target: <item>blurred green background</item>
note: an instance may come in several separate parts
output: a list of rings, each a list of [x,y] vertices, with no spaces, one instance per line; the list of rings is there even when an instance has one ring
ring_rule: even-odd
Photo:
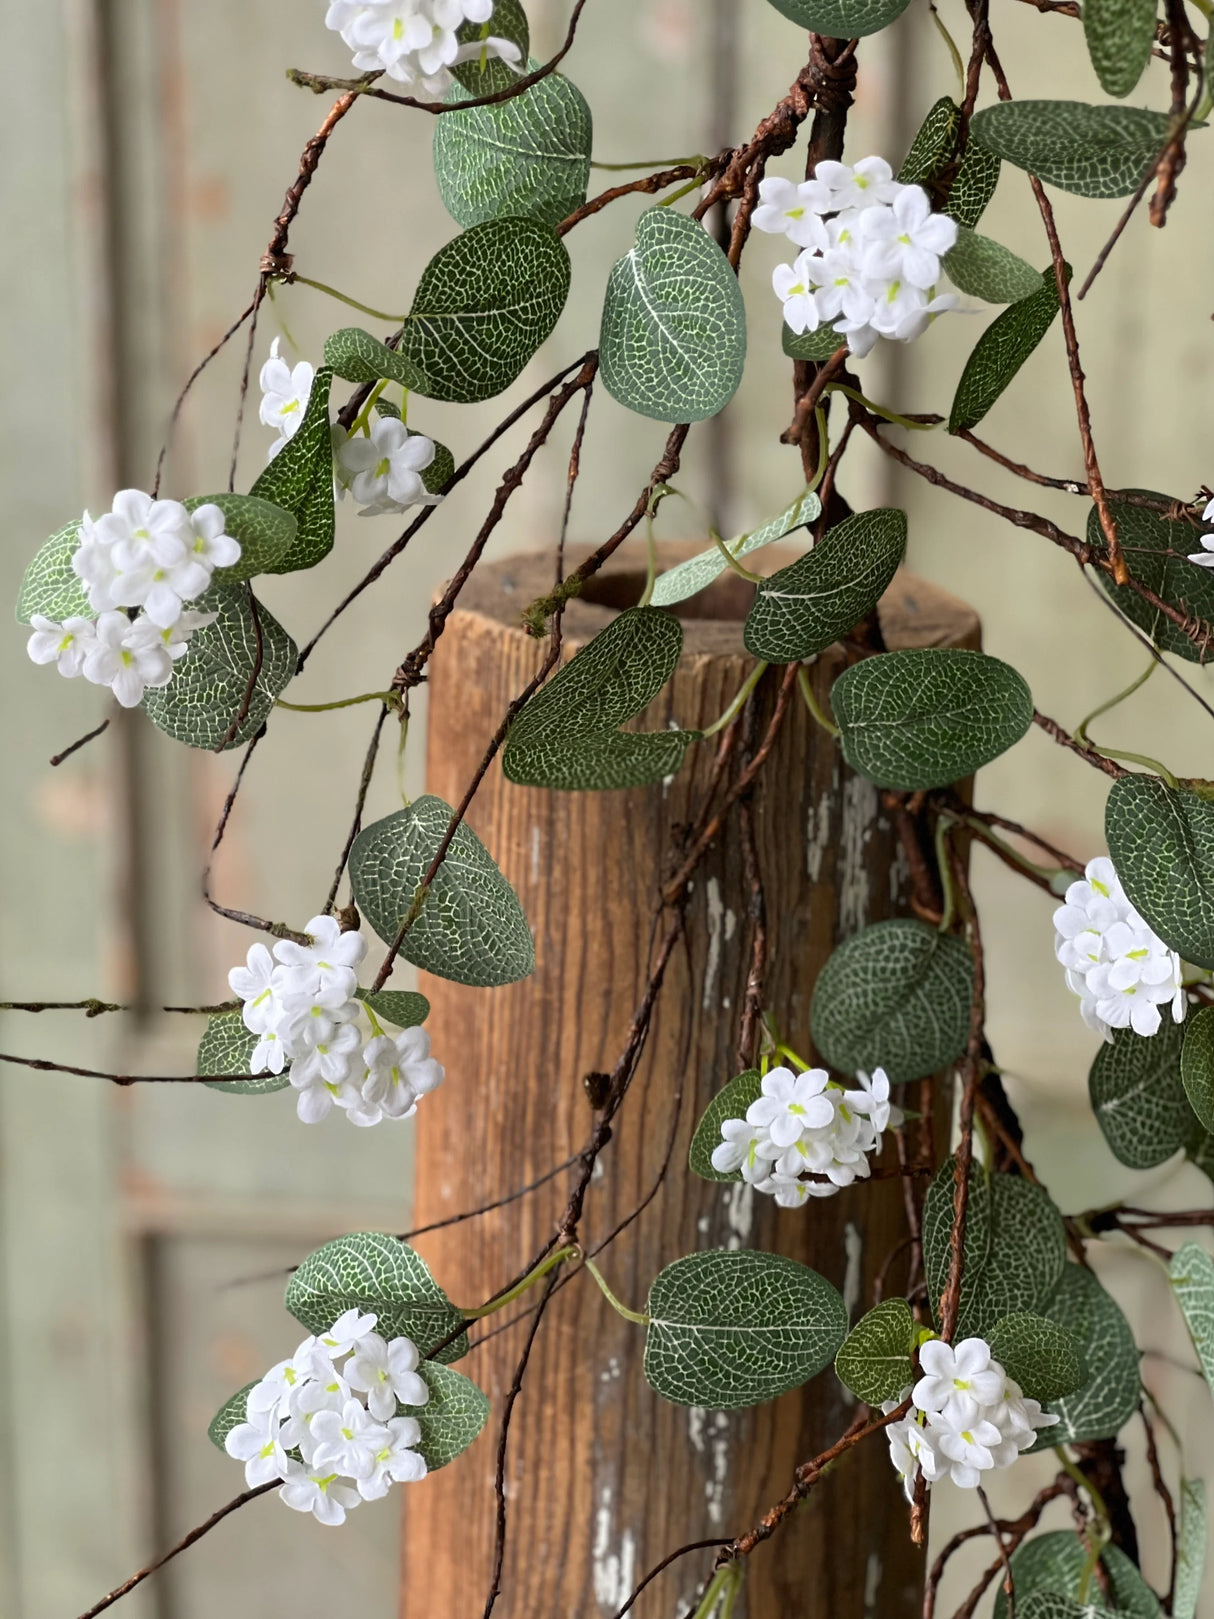
[[[410,1201],[409,1131],[297,1126],[289,1093],[246,1104],[203,1090],[112,1086],[7,1069],[0,1076],[0,1379],[0,1611],[10,1619],[67,1619],[239,1489],[240,1475],[203,1437],[216,1404],[295,1344],[275,1272],[337,1230],[406,1227]],[[13,600],[24,565],[45,535],[126,484],[148,488],[169,407],[184,377],[246,303],[284,190],[328,103],[286,82],[286,67],[348,72],[342,43],[323,28],[324,0],[5,0],[0,16],[9,75],[9,159],[0,169],[0,317],[6,373],[0,455],[5,500],[4,593]],[[53,772],[46,760],[103,716],[101,693],[29,664],[15,626],[0,645],[6,776],[0,943],[5,998],[102,996],[154,1002],[219,998],[248,938],[200,905],[197,876],[234,764],[177,748],[136,718]],[[1107,482],[1189,496],[1210,479],[1212,137],[1197,134],[1166,232],[1134,220],[1078,317],[1097,440]],[[600,161],[662,160],[741,141],[784,92],[803,60],[804,36],[762,0],[591,0],[567,71],[592,103]],[[1143,657],[1061,551],[928,487],[859,443],[841,484],[854,505],[903,504],[911,515],[910,565],[979,609],[987,647],[1022,670],[1040,708],[1070,726],[1139,672]],[[973,860],[988,944],[992,1043],[1028,1129],[1027,1150],[1068,1213],[1127,1194],[1178,1206],[1210,1202],[1210,1184],[1189,1168],[1137,1175],[1114,1164],[1086,1107],[1086,1074],[1094,1046],[1052,956],[1051,902],[978,851]],[[367,1507],[338,1534],[259,1501],[123,1605],[126,1619],[348,1611],[383,1619],[397,1612],[397,1503]],[[298,270],[382,308],[403,307],[428,256],[455,232],[432,183],[430,118],[368,101],[338,131],[291,236]],[[279,716],[216,867],[221,899],[302,924],[325,893],[372,720],[361,712]],[[769,277],[784,244],[757,236],[744,261],[752,344],[743,388],[720,422],[693,433],[680,482],[730,534],[778,511],[802,486],[797,453],[779,444],[792,399]],[[421,629],[431,592],[463,553],[492,479],[522,445],[516,430],[325,643],[290,696],[304,702],[382,687]],[[864,44],[847,154],[901,156],[929,103],[956,84],[923,0]],[[1086,858],[1100,851],[1105,779],[1034,733],[980,776],[977,798]],[[1096,1256],[1147,1350],[1143,1375],[1185,1437],[1188,1468],[1200,1475],[1214,1425],[1161,1270],[1141,1254],[1118,1248]],[[186,1020],[3,1015],[3,1049],[153,1073],[187,1072],[198,1030]],[[1059,478],[1084,475],[1057,325],[982,429],[1005,452]],[[665,430],[622,411],[599,390],[571,538],[597,542],[616,526],[657,456]],[[996,0],[994,30],[1015,93],[1102,100],[1075,20]],[[993,310],[946,317],[915,345],[860,362],[868,394],[900,410],[945,412],[966,355]],[[625,200],[573,233],[574,295],[557,333],[516,386],[519,397],[595,341],[604,279],[641,206]],[[225,487],[243,345],[236,342],[194,390],[169,460],[166,494]],[[1210,731],[1173,681],[1160,674],[1097,732],[1101,740],[1162,755],[1176,772],[1211,775]],[[396,532],[390,518],[356,522],[345,508],[334,553],[314,572],[266,582],[267,603],[301,641]],[[1031,488],[935,432],[910,447],[996,496],[1081,530],[1084,501]],[[554,444],[509,508],[494,554],[552,544],[563,493],[564,450]],[[258,330],[255,367],[274,336],[314,362],[344,308],[303,287],[279,289]],[[1008,170],[982,228],[1042,267],[1049,256],[1027,184]],[[1082,278],[1123,206],[1054,196],[1065,250]],[[501,402],[460,410],[419,401],[413,422],[465,453],[505,410]],[[569,0],[528,0],[536,55],[547,58],[564,35]],[[1020,1509],[1051,1465],[1036,1459],[999,1478],[995,1504]],[[1141,1492],[1146,1570],[1166,1583],[1161,1511]],[[934,1502],[933,1541],[974,1516],[975,1500],[941,1487]],[[237,486],[247,488],[266,455],[253,393]],[[1133,100],[1167,107],[1166,68],[1154,62]],[[405,778],[421,785],[422,721],[411,733]],[[371,811],[394,807],[391,764],[378,772]],[[1127,1433],[1134,1485],[1143,1484],[1141,1430]],[[941,0],[946,22],[965,38],[961,0]],[[662,532],[678,537],[679,503],[669,502]],[[798,177],[803,149],[772,170]],[[1184,666],[1208,697],[1211,678]]]

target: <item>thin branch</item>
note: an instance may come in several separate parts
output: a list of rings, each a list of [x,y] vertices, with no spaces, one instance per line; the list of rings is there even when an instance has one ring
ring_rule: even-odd
[[[100,1079],[125,1087],[135,1084],[212,1084],[216,1082],[249,1081],[264,1077],[247,1073],[222,1074],[161,1075],[119,1074],[63,1064],[43,1059],[31,1058],[0,1052],[0,1062],[24,1067],[33,1070]]]
[[[108,717],[96,727],[74,742],[61,752],[51,757],[49,761],[50,766],[55,767],[60,765],[90,742],[104,733],[110,727],[111,721]]]
[[[726,1539],[716,1538],[688,1543],[671,1552],[648,1573],[634,1590],[622,1607],[617,1610],[612,1619],[624,1619],[648,1586],[663,1572],[675,1562],[695,1551],[728,1547],[729,1543]]]
[[[1078,755],[1095,768],[1115,779],[1131,774],[1114,760],[1106,757],[1080,742],[1057,722],[1034,709],[1033,722],[1056,742]]]

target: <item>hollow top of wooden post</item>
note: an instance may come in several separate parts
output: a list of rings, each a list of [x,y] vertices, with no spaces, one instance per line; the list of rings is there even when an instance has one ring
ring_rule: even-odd
[[[894,650],[939,646],[980,646],[980,621],[972,608],[943,589],[901,569],[877,608],[887,648]],[[520,617],[531,602],[550,593],[555,582],[551,552],[537,552],[478,567],[461,594],[457,611],[479,615],[523,633]],[[741,631],[754,594],[749,582],[727,569],[710,587],[671,608],[684,621],[684,657],[745,655]],[[567,603],[562,626],[567,646],[586,643],[624,609],[637,603],[646,582],[646,547],[642,541],[624,544],[584,586],[581,594]],[[748,569],[767,575],[789,564],[802,552],[776,544],[747,559]],[[701,542],[661,542],[659,566],[666,569],[705,550]],[[566,553],[566,572],[570,572],[593,552],[591,546],[569,546]]]

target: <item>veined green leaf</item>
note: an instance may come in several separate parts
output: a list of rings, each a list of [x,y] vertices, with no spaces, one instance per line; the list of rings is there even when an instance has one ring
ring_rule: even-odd
[[[412,1338],[424,1360],[435,1354],[436,1346],[465,1320],[438,1285],[421,1256],[399,1239],[379,1232],[357,1232],[335,1239],[309,1254],[293,1273],[286,1292],[286,1308],[311,1333],[322,1336],[347,1309],[356,1308],[377,1314],[377,1331],[386,1339],[402,1335]],[[438,1352],[436,1358],[445,1363],[459,1359],[467,1350],[466,1333]]]
[[[1207,1550],[1207,1498],[1205,1482],[1194,1479],[1183,1479],[1181,1487],[1180,1512],[1175,1588],[1172,1612],[1173,1619],[1196,1619],[1199,1597]]]
[[[217,505],[225,516],[225,532],[240,543],[243,552],[235,564],[217,571],[220,582],[248,579],[273,570],[294,544],[298,525],[294,513],[263,498],[226,493],[189,498],[182,503],[191,513],[204,505]]]
[[[646,1379],[659,1395],[677,1404],[732,1409],[758,1404],[803,1384],[830,1362],[847,1333],[847,1315],[841,1296],[829,1282],[809,1268],[775,1254],[744,1250],[690,1253],[663,1269],[650,1289],[644,1367]]]
[[[398,1414],[413,1417],[419,1424],[421,1435],[417,1448],[425,1460],[429,1471],[435,1471],[451,1462],[474,1442],[484,1428],[490,1412],[490,1402],[480,1388],[467,1377],[451,1368],[432,1361],[423,1361],[418,1369],[430,1392],[430,1399],[423,1408],[398,1406]]]
[[[450,214],[464,227],[507,216],[528,216],[555,227],[586,200],[592,142],[592,115],[582,93],[568,80],[555,72],[518,96],[504,102],[445,114],[435,120],[434,168],[441,197]],[[457,85],[447,94],[446,105],[457,107],[469,94]],[[541,65],[532,60],[529,71]]]
[[[1131,1029],[1115,1030],[1111,1042],[1100,1045],[1089,1074],[1089,1093],[1093,1111],[1110,1148],[1119,1161],[1135,1169],[1152,1169],[1184,1147],[1195,1122],[1181,1079],[1181,1047],[1185,1032],[1166,1015],[1155,1037],[1143,1038]]]
[[[1077,1335],[1047,1317],[1024,1311],[1010,1313],[997,1322],[989,1340],[992,1355],[1029,1398],[1049,1404],[1080,1389],[1088,1378],[1087,1366]]]
[[[971,128],[972,137],[1000,157],[1058,187],[1091,198],[1121,197],[1133,192],[1169,136],[1168,116],[1139,108],[1065,101],[1029,100],[1000,101],[975,113]]]
[[[356,996],[380,1019],[402,1029],[418,1026],[424,1023],[430,1012],[430,1004],[425,996],[415,992],[384,991],[373,993],[359,989]]]
[[[401,957],[428,971],[456,982],[483,987],[512,983],[526,976],[534,969],[534,951],[530,933],[516,895],[475,833],[464,821],[459,827],[416,920],[403,941]],[[402,810],[363,829],[352,847],[349,868],[355,900],[364,918],[385,943],[394,944],[451,819],[452,807],[428,794]]]
[[[1133,578],[1171,606],[1201,619],[1214,620],[1214,578],[1209,571],[1188,561],[1189,552],[1201,553],[1197,530],[1186,521],[1172,521],[1151,510],[1112,497],[1109,502],[1125,557]],[[1125,616],[1152,639],[1159,648],[1193,662],[1201,662],[1203,651],[1162,612],[1128,586],[1118,586],[1102,568],[1096,572],[1102,587]],[[1106,539],[1094,504],[1087,515],[1086,542],[1098,552],[1106,551]],[[1166,504],[1171,497],[1154,491],[1135,490],[1129,493],[1148,496]]]
[[[777,11],[802,27],[816,33],[841,39],[862,37],[879,31],[897,18],[907,7],[909,0],[769,0]]]
[[[336,375],[350,382],[363,386],[383,380],[394,382],[411,391],[423,391],[424,375],[400,353],[357,326],[338,330],[327,338],[324,347],[325,364]]]
[[[884,1401],[901,1398],[903,1390],[913,1381],[914,1371],[911,1354],[916,1328],[909,1305],[900,1297],[883,1301],[861,1319],[840,1348],[835,1361],[836,1374],[851,1392],[870,1406],[879,1407]]]
[[[655,607],[668,607],[697,593],[713,583],[729,567],[716,545],[658,575],[650,604]],[[816,491],[806,491],[777,517],[729,544],[730,553],[739,561],[754,551],[815,521],[821,513],[821,503]]]
[[[170,737],[189,746],[208,750],[218,748],[240,711],[257,662],[259,635],[262,658],[245,720],[227,747],[240,747],[259,731],[280,694],[294,675],[298,656],[296,644],[263,604],[258,603],[256,624],[245,584],[214,583],[193,605],[197,610],[217,613],[217,620],[192,634],[187,655],[175,664],[169,685],[146,691],[141,705],[150,720]]]
[[[1074,1393],[1049,1403],[1061,1421],[1040,1434],[1034,1450],[1047,1450],[1058,1443],[1077,1443],[1114,1437],[1136,1411],[1141,1395],[1138,1352],[1131,1329],[1119,1306],[1090,1270],[1077,1264],[1066,1264],[1055,1288],[1041,1307],[1041,1312],[1076,1336],[1087,1368],[1087,1379]]]
[[[1196,1242],[1190,1241],[1182,1246],[1173,1256],[1169,1268],[1171,1284],[1183,1314],[1207,1383],[1214,1389],[1214,1260]]]
[[[930,191],[953,161],[960,127],[960,107],[946,95],[934,103],[916,135],[897,177],[903,184],[920,184]],[[961,225],[972,229],[979,221],[995,190],[1000,170],[1000,159],[977,142],[969,140],[958,172],[953,177],[943,211]]]
[[[254,482],[251,494],[290,512],[296,518],[296,536],[290,547],[265,570],[276,573],[286,573],[314,567],[332,548],[335,530],[331,429],[329,415],[332,371],[326,366],[316,372],[304,418],[295,434]]]
[[[1160,1619],[1159,1603],[1130,1559],[1115,1546],[1107,1547],[1100,1558],[1112,1590],[1112,1605],[1107,1601],[1098,1578],[1090,1577],[1083,1607],[1076,1600],[1088,1562],[1088,1544],[1074,1531],[1062,1530],[1036,1535],[1024,1541],[1010,1557],[1016,1614],[1027,1619],[1074,1619],[1108,1610],[1138,1619]],[[996,1581],[994,1619],[1009,1619],[1009,1603],[1000,1581]]]
[[[1206,1007],[1189,1018],[1184,1028],[1183,1045],[1180,1056],[1180,1074],[1187,1103],[1207,1131],[1214,1130],[1214,1007]],[[1165,1023],[1158,1032],[1164,1034]]]
[[[1060,308],[1055,271],[1051,268],[1042,274],[1038,290],[1008,307],[983,333],[966,363],[953,400],[948,427],[950,434],[972,429],[983,419],[1045,336]]]
[[[782,330],[782,346],[784,354],[792,359],[806,361],[822,361],[827,359],[848,342],[846,335],[835,332],[833,321],[820,324],[816,330],[797,334],[785,323]]]
[[[872,924],[836,948],[819,974],[810,1008],[814,1044],[831,1067],[848,1077],[882,1067],[894,1084],[933,1074],[961,1056],[967,1044],[973,989],[973,965],[965,943],[911,918]]]
[[[94,617],[83,583],[72,570],[71,561],[80,543],[81,522],[77,518],[44,542],[25,571],[16,608],[17,622],[28,625],[35,614],[59,623],[71,617]]]
[[[986,653],[959,649],[927,648],[887,653],[865,659],[843,672],[831,689],[831,703],[841,734],[841,747],[848,764],[877,785],[907,791],[940,787],[960,781],[1009,749],[1024,736],[1032,722],[1032,695],[1016,670]]]
[[[255,1379],[228,1399],[220,1408],[208,1426],[208,1437],[220,1450],[224,1450],[227,1436],[232,1430],[247,1421],[247,1401],[249,1393],[258,1384]]]
[[[260,1038],[245,1027],[239,1010],[211,1015],[198,1048],[195,1072],[199,1074],[236,1075],[250,1072],[251,1057]],[[209,1088],[241,1095],[261,1095],[274,1092],[290,1086],[289,1073],[278,1074],[268,1073],[245,1080],[208,1080]]]
[[[949,277],[960,291],[992,303],[1014,303],[1032,296],[1041,286],[1042,276],[1032,266],[1001,244],[964,227],[959,227],[956,245],[944,256],[943,265]]]
[[[529,24],[520,0],[495,0],[491,18],[484,24],[466,20],[455,32],[459,44],[472,43],[488,37],[505,38],[519,46],[521,65],[528,62],[530,46]],[[516,70],[498,58],[486,56],[453,65],[451,71],[456,80],[473,96],[478,97],[499,92],[514,85],[522,69],[522,65]]]
[[[1128,775],[1116,780],[1106,802],[1105,829],[1110,854],[1129,899],[1160,937],[1187,961],[1206,967],[1214,967],[1214,804],[1186,789],[1172,789],[1154,775]]]
[[[689,1165],[693,1173],[706,1180],[721,1182],[739,1182],[744,1180],[740,1170],[726,1173],[715,1170],[711,1160],[713,1151],[722,1143],[721,1125],[728,1120],[744,1119],[748,1108],[761,1094],[761,1077],[758,1070],[750,1069],[730,1080],[713,1098],[696,1127],[689,1151]]]
[[[907,535],[906,513],[893,508],[852,513],[824,535],[808,554],[759,583],[744,630],[744,645],[755,657],[774,663],[795,662],[823,651],[872,612],[904,558]]]
[[[605,385],[616,400],[639,414],[665,422],[694,422],[716,415],[730,401],[740,384],[746,353],[746,315],[738,280],[720,247],[697,221],[660,205],[645,212],[638,221],[634,248],[616,263],[610,275],[603,312],[600,342],[601,374]]]
[[[1109,94],[1119,98],[1127,96],[1136,86],[1150,60],[1156,29],[1156,0],[1083,0],[1082,19],[1089,56],[1103,89]]]

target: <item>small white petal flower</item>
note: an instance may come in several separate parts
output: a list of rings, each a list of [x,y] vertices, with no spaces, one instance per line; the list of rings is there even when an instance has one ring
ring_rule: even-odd
[[[246,1485],[252,1489],[288,1475],[289,1459],[281,1441],[281,1429],[276,1417],[268,1414],[254,1423],[246,1422],[235,1427],[225,1436],[224,1447],[228,1455],[245,1463]]]
[[[388,1342],[376,1333],[367,1333],[362,1339],[343,1372],[352,1389],[366,1393],[368,1409],[382,1423],[395,1416],[397,1404],[419,1407],[426,1405],[430,1397],[429,1387],[417,1371],[419,1353],[415,1344],[407,1337],[398,1337]]]
[[[433,441],[421,433],[411,433],[402,421],[386,416],[373,423],[368,434],[344,435],[339,428],[334,433],[334,447],[337,464],[339,494],[347,490],[364,509],[360,516],[402,511],[413,505],[435,505],[443,498],[427,492],[421,474],[433,461],[436,453]]]
[[[978,1421],[980,1408],[999,1402],[1004,1396],[1005,1379],[1002,1369],[992,1362],[989,1345],[981,1338],[969,1338],[954,1346],[937,1339],[927,1340],[920,1349],[920,1365],[924,1375],[915,1383],[912,1398],[917,1409],[946,1417],[963,1425]]]
[[[821,318],[815,297],[809,254],[802,254],[790,265],[777,265],[773,271],[772,282],[774,290],[783,303],[784,320],[791,330],[798,335],[817,329]]]
[[[359,930],[343,932],[339,922],[333,916],[316,916],[309,921],[304,930],[310,942],[304,946],[291,939],[276,941],[273,953],[283,970],[279,983],[282,993],[309,994],[341,990],[341,999],[348,999],[353,996],[357,981],[355,970],[366,954],[367,944]]]
[[[292,369],[279,355],[280,339],[274,338],[270,354],[260,373],[260,383],[263,393],[259,414],[262,423],[278,430],[278,436],[268,449],[267,460],[273,460],[285,445],[297,432],[307,410],[315,374],[312,365],[302,360]]]
[[[30,621],[32,632],[27,643],[27,652],[33,662],[44,665],[54,663],[60,674],[68,678],[74,678],[82,675],[84,663],[95,641],[95,626],[93,620],[74,615],[61,622],[53,621],[40,614],[32,614]]]
[[[392,1482],[418,1482],[427,1475],[426,1461],[413,1447],[420,1443],[421,1429],[415,1418],[407,1417],[393,1417],[386,1423],[387,1441],[376,1455],[374,1469],[370,1476],[358,1482],[359,1491],[364,1499],[378,1499],[385,1495]]]
[[[146,690],[166,686],[171,678],[173,661],[160,638],[158,628],[138,619],[132,623],[121,611],[102,612],[96,623],[96,637],[86,653],[83,665],[84,677],[95,684],[110,686],[121,706],[132,708],[138,705]]]
[[[1203,549],[1197,553],[1188,553],[1188,560],[1202,567],[1214,568],[1214,534],[1199,535],[1199,542]],[[1214,507],[1213,501],[1203,515],[1206,522],[1211,520],[1210,514]]]
[[[430,1054],[430,1037],[426,1030],[416,1027],[403,1031],[395,1037],[381,1036],[369,1041],[364,1052],[367,1075],[361,1088],[364,1101],[381,1110],[386,1117],[401,1118],[413,1113],[418,1097],[436,1088],[444,1078],[444,1069]]]
[[[332,1358],[336,1359],[346,1354],[360,1350],[364,1339],[375,1331],[377,1316],[372,1312],[363,1312],[355,1307],[347,1310],[334,1322],[328,1332],[318,1336],[318,1346]]]
[[[345,1520],[347,1513],[359,1504],[361,1498],[357,1490],[335,1473],[322,1473],[310,1471],[300,1464],[290,1461],[290,1473],[278,1494],[285,1504],[296,1511],[311,1512],[317,1521],[327,1526],[340,1526]]]
[[[825,249],[829,240],[821,216],[829,207],[829,188],[814,180],[796,184],[788,180],[771,176],[761,181],[759,191],[760,200],[752,215],[751,222],[754,227],[765,232],[783,234],[802,248]]]
[[[823,1094],[830,1078],[824,1069],[812,1069],[797,1075],[783,1066],[769,1070],[762,1080],[762,1094],[747,1110],[747,1121],[766,1130],[773,1144],[783,1149],[792,1146],[805,1131],[817,1129],[830,1124],[834,1115],[833,1102]]]
[[[356,1480],[369,1477],[375,1470],[377,1453],[388,1443],[387,1429],[374,1419],[360,1401],[350,1398],[339,1412],[324,1409],[315,1415],[311,1424],[311,1433],[314,1446],[312,1465],[314,1471],[332,1471]]]

